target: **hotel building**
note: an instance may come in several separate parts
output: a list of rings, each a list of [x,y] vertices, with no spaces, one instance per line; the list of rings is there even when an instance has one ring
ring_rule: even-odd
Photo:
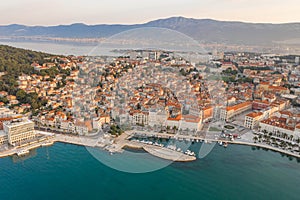
[[[31,121],[23,118],[24,119],[19,119],[6,122],[3,123],[4,132],[7,136],[8,142],[9,144],[14,146],[21,143],[35,138],[36,134],[35,133],[34,126],[34,122]]]
[[[6,144],[8,142],[8,138],[6,133],[2,130],[0,130],[0,145]]]

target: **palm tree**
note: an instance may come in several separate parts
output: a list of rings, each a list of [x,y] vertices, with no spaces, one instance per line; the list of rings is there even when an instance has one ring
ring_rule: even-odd
[[[271,132],[269,132],[269,136],[272,136],[274,134]]]
[[[254,136],[253,139],[255,143],[257,142],[258,138],[257,136]]]
[[[166,128],[168,134],[169,129],[170,131],[170,126],[167,126]]]
[[[175,126],[174,125],[173,130],[174,135],[177,130],[177,127]]]

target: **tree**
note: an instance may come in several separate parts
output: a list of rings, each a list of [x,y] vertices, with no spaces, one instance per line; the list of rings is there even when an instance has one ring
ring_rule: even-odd
[[[16,94],[17,99],[22,102],[24,102],[26,99],[27,95],[25,91],[23,90],[18,90],[18,92]]]
[[[168,126],[166,127],[167,133],[170,129],[170,126]]]
[[[258,138],[257,136],[254,136],[253,139],[255,143],[257,142]]]
[[[177,129],[177,127],[175,126],[173,126],[173,131],[174,135]]]

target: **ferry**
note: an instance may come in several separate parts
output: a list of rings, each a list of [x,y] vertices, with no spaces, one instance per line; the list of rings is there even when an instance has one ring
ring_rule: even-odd
[[[18,151],[17,154],[19,156],[23,156],[30,153],[30,151],[28,150],[20,150],[22,151]]]

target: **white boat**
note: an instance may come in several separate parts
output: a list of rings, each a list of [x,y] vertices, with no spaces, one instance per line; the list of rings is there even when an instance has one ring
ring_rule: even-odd
[[[176,150],[176,146],[172,145],[168,145],[167,148],[175,151]]]
[[[30,153],[30,151],[28,150],[20,150],[22,151],[18,151],[17,154],[19,156],[23,156]]]
[[[218,142],[221,147],[223,144],[223,143],[224,142],[220,141]]]
[[[189,150],[186,150],[185,154],[191,156],[195,156],[195,153]]]

